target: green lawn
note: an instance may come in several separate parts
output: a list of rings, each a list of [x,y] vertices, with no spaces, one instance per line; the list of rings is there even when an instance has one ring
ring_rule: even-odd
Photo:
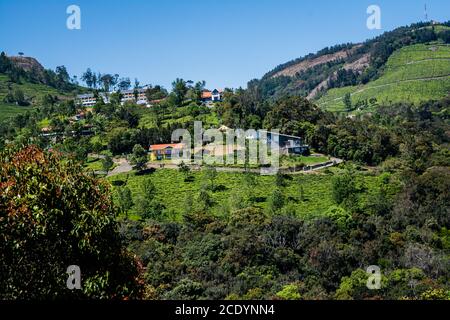
[[[179,220],[186,207],[186,199],[191,198],[195,206],[197,202],[197,197],[203,183],[204,183],[203,172],[192,172],[193,181],[185,183],[183,174],[176,170],[162,169],[143,176],[135,173],[121,174],[107,178],[108,182],[121,181],[131,189],[134,201],[141,193],[141,187],[145,179],[151,179],[157,188],[157,198],[166,206],[166,212],[170,212],[171,219]],[[332,198],[332,176],[339,173],[339,169],[334,168],[321,173],[289,176],[286,180],[286,185],[282,189],[286,198],[287,206],[298,215],[309,217],[327,214],[334,205]],[[244,174],[240,173],[232,173],[218,172],[216,184],[221,191],[211,192],[214,203],[212,212],[218,216],[230,211],[237,202],[245,201],[250,196],[255,200],[253,205],[264,209],[268,208],[268,201],[276,186],[274,176],[266,176],[256,175],[256,185],[250,188],[246,186]],[[357,182],[369,190],[375,189],[380,179],[369,174],[361,173],[357,176]],[[302,186],[304,194],[304,201],[299,201],[300,186]],[[132,218],[139,219],[133,207],[129,212]],[[113,191],[118,187],[112,186]]]
[[[346,110],[342,98],[349,92],[352,98],[352,103],[355,104],[359,101],[373,98],[377,99],[378,104],[387,104],[399,102],[408,102],[416,104],[424,101],[444,98],[450,91],[450,46],[436,43],[434,44],[421,44],[405,47],[395,52],[389,59],[385,67],[384,73],[380,78],[365,85],[331,89],[323,96],[317,100],[317,104],[326,110],[338,112]],[[438,77],[440,79],[431,79]]]
[[[85,164],[85,168],[90,171],[103,171],[103,168],[101,159],[97,158],[89,157],[88,158]],[[112,168],[109,170],[113,170],[117,165],[115,163]]]
[[[292,156],[286,157],[288,156],[282,156],[280,160],[280,164],[282,168],[292,167],[296,165],[304,164],[305,165],[310,165],[327,162],[329,158],[325,156]]]

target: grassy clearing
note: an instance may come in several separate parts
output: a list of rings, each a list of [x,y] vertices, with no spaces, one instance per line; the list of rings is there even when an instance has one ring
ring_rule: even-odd
[[[147,175],[138,175],[134,172],[106,178],[109,182],[122,181],[131,191],[135,201],[141,193],[141,189],[145,179],[151,179],[157,188],[157,197],[165,206],[171,220],[179,220],[186,209],[187,199],[191,198],[195,206],[200,189],[205,182],[204,172],[192,172],[192,181],[185,183],[183,174],[176,170],[162,169]],[[290,176],[285,179],[285,186],[281,188],[286,199],[286,207],[297,216],[313,217],[327,214],[334,205],[332,198],[332,178],[334,174],[340,174],[339,169],[332,168],[321,173]],[[245,179],[245,175],[241,173],[231,173],[219,172],[215,183],[220,191],[210,192],[214,203],[211,211],[219,217],[231,211],[237,202],[247,201],[251,197],[253,201],[253,206],[268,209],[269,199],[276,188],[276,178],[272,176],[265,176],[255,175],[256,185],[248,188]],[[358,173],[357,180],[363,189],[374,190],[379,182],[379,178],[368,173]],[[130,211],[130,218],[140,219],[133,207]],[[362,194],[362,202],[369,193]],[[301,201],[301,189],[303,189],[304,197]],[[113,191],[118,187],[112,186]]]
[[[93,157],[88,157],[88,158],[84,166],[88,171],[103,171],[103,168],[101,159]],[[110,170],[112,170],[117,166],[115,163]]]
[[[282,156],[280,160],[280,164],[282,168],[292,167],[296,165],[304,164],[305,165],[310,165],[327,162],[329,158],[325,156],[292,156],[288,157],[286,156]]]

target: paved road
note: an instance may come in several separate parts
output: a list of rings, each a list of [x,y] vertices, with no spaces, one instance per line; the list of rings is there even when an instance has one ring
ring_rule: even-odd
[[[118,165],[115,168],[109,172],[107,176],[111,176],[132,171],[133,170],[132,166],[129,163],[125,158],[119,158],[121,159],[116,159],[115,158],[114,163]]]
[[[303,174],[312,173],[325,168],[334,166],[339,164],[344,161],[341,159],[332,157],[329,161],[305,167],[301,170],[289,172],[289,168],[287,169],[282,169],[283,172],[289,174]],[[132,171],[133,169],[127,160],[123,158],[114,160],[118,166],[108,173],[108,176],[111,176]],[[149,168],[160,169],[178,169],[178,165],[169,163],[162,164],[154,163],[150,163],[146,166]],[[217,172],[246,172],[246,169],[242,168],[224,167],[216,167]],[[248,170],[250,172],[261,173],[261,169],[257,168],[253,168]],[[201,166],[195,165],[196,166],[191,166],[191,170],[201,170]]]

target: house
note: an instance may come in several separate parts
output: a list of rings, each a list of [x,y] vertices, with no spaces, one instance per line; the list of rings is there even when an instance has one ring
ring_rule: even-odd
[[[72,120],[77,121],[79,121],[85,119],[85,113],[83,112],[81,112],[72,117]]]
[[[219,102],[222,101],[223,93],[223,91],[221,90],[215,89],[211,91],[207,90],[202,91],[201,96],[201,101],[205,103],[215,102]]]
[[[211,91],[207,90],[203,90],[205,91],[202,91],[201,96],[201,101],[204,102],[212,101],[212,95]]]
[[[295,140],[288,140],[290,141],[283,146],[280,145],[281,153],[281,154],[288,155],[309,155],[310,151],[308,145],[303,145],[294,141]]]
[[[260,134],[263,133],[265,134],[267,138],[266,143],[269,144],[271,143],[274,136],[278,136],[278,142],[280,149],[280,154],[285,155],[308,155],[310,150],[309,146],[302,143],[302,138],[300,137],[268,131],[262,130],[257,130],[259,131],[247,132],[245,138],[251,140],[257,140],[261,139]]]
[[[211,93],[211,98],[213,102],[217,102],[222,101],[222,94],[223,92],[216,89],[214,89]]]
[[[158,144],[150,145],[149,149],[151,162],[152,161],[161,160],[171,160],[172,158],[172,154],[175,152],[179,152],[183,150],[185,144],[179,143],[176,144]]]
[[[278,142],[280,147],[280,153],[286,155],[308,155],[310,151],[309,146],[302,143],[302,138],[295,136],[288,135],[284,134],[278,134],[279,138]],[[270,140],[272,135],[269,132],[268,139]]]

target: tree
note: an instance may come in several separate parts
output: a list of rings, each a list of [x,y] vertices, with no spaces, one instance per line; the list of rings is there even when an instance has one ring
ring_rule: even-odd
[[[304,190],[303,185],[300,184],[298,190],[299,201],[303,202],[305,199]]]
[[[276,186],[279,187],[284,187],[285,185],[285,178],[283,174],[279,171],[276,173],[275,182]]]
[[[129,89],[131,85],[131,82],[129,78],[121,78],[118,83],[118,85],[117,85],[120,91],[125,91]]]
[[[118,75],[104,74],[100,76],[99,79],[102,84],[104,92],[106,92],[106,93],[110,91],[110,89],[116,85],[118,79]]]
[[[290,284],[284,286],[281,291],[279,291],[276,295],[277,297],[282,299],[285,300],[300,300],[301,298],[301,296],[299,292],[298,285],[296,284]]]
[[[22,90],[18,88],[16,88],[13,93],[14,101],[20,106],[25,106],[29,105],[29,104],[26,100],[25,96]]]
[[[186,81],[182,80],[184,79],[177,78],[173,83],[172,81],[172,90],[175,96],[175,103],[178,107],[184,101],[186,93],[187,93],[188,89]]]
[[[135,144],[133,148],[131,157],[130,162],[134,165],[134,169],[140,171],[144,170],[148,161],[147,153],[145,149],[139,144]]]
[[[450,42],[450,30],[443,30],[445,31],[441,31],[438,35],[438,36],[441,40],[447,44],[449,44]]]
[[[161,218],[163,211],[165,207],[156,197],[157,192],[156,187],[151,179],[147,178],[143,183],[141,189],[141,196],[137,198],[136,207],[136,211],[142,218],[147,219],[156,219]]]
[[[102,164],[102,167],[104,171],[105,171],[107,175],[108,173],[112,167],[113,167],[114,163],[111,157],[112,156],[107,155],[101,160]]]
[[[6,55],[5,52],[2,51],[0,55],[0,73],[5,73],[10,70],[10,69],[12,66],[12,64],[10,60]]]
[[[82,75],[81,80],[84,81],[89,88],[92,88],[94,84],[94,78],[92,78],[96,75],[93,73],[92,72],[90,68],[88,68]]]
[[[166,98],[168,94],[166,89],[158,85],[154,86],[156,87],[149,86],[146,91],[145,93],[148,101],[156,100]]]
[[[185,182],[189,180],[190,174],[190,170],[189,166],[188,166],[182,161],[178,166],[179,169],[178,169],[184,176],[184,180]]]
[[[137,103],[138,100],[139,91],[139,88],[140,83],[137,78],[135,78],[134,81],[134,87],[133,91],[134,99]]]
[[[129,188],[125,186],[126,187],[119,187],[117,190],[117,196],[118,206],[122,214],[127,214],[133,205],[133,202],[131,190]]]
[[[154,199],[156,195],[156,187],[153,182],[150,178],[148,178],[143,182],[142,187],[142,193],[145,198],[151,201],[154,200]]]
[[[347,172],[346,173],[333,177],[332,184],[332,193],[334,201],[338,204],[354,204],[356,195],[357,194],[357,190],[354,178],[351,173]]]
[[[352,106],[351,95],[352,94],[349,93],[345,94],[343,100],[346,110],[346,111],[350,111],[352,110]]]
[[[98,87],[101,75],[99,72],[98,75],[94,73],[92,75],[92,88],[97,89]]]
[[[208,165],[204,171],[204,178],[209,185],[208,184],[208,189],[214,192],[216,187],[215,184],[215,183],[217,176],[217,172],[216,168]]]
[[[57,66],[55,72],[56,74],[57,88],[62,89],[66,89],[70,81],[70,76],[65,66]]]
[[[276,188],[273,192],[269,200],[269,208],[271,213],[275,213],[279,211],[285,204],[285,197],[282,191],[278,188]]]
[[[244,175],[244,189],[246,196],[246,197],[251,204],[254,200],[253,193],[254,195],[254,190],[258,183],[257,182],[256,175],[250,172],[245,172]]]
[[[0,232],[2,239],[0,243],[0,299],[100,299],[104,298],[119,299],[136,296],[140,290],[137,281],[138,271],[133,259],[122,245],[117,229],[115,210],[108,185],[103,182],[83,173],[83,167],[72,161],[64,161],[55,154],[47,154],[35,146],[29,146],[19,149],[7,149],[0,153],[0,192],[2,199],[0,203]],[[66,270],[71,265],[79,265],[81,272],[81,290],[68,290],[66,283],[68,277]]]
[[[198,195],[197,200],[200,205],[202,210],[207,211],[214,203],[214,202],[211,196],[206,188],[201,188],[201,189]]]
[[[99,156],[98,154],[103,150],[103,146],[101,142],[97,140],[94,140],[96,141],[92,142],[91,148],[93,153],[97,154],[97,158],[99,158]]]

